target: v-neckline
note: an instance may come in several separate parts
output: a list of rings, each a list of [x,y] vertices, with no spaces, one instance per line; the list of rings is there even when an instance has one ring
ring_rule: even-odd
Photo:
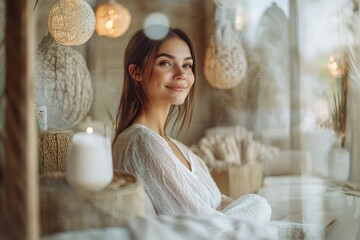
[[[168,141],[163,137],[158,133],[144,125],[140,123],[135,123],[132,125],[139,125],[139,126],[149,130],[151,132],[164,142],[168,148],[168,150],[177,160],[177,164],[179,164],[184,168],[191,173],[194,173],[194,170],[192,162],[190,158],[190,155],[186,154],[188,155],[186,156],[183,151],[173,139],[167,136],[165,137],[169,140]],[[174,145],[178,150],[185,160],[189,164],[190,168],[189,170],[185,165],[176,155],[169,144],[168,142],[169,141],[174,144]]]
[[[171,147],[168,142],[164,139],[165,141],[168,145],[170,149],[173,154],[178,160],[180,164],[190,172],[193,173],[193,167],[192,163],[189,158],[191,157],[187,154],[187,156],[185,155],[183,151],[174,140],[169,137],[166,137],[168,140],[169,141],[176,147],[186,162],[189,164],[190,168],[190,169],[186,167],[184,163],[179,159],[171,148]]]

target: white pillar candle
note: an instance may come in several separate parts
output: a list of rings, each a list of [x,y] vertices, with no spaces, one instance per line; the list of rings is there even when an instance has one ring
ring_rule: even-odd
[[[81,132],[79,133],[75,133],[72,139],[72,146],[67,160],[66,169],[66,178],[70,186],[78,189],[92,191],[97,191],[107,186],[111,181],[113,177],[113,170],[110,140],[96,133],[91,133]]]

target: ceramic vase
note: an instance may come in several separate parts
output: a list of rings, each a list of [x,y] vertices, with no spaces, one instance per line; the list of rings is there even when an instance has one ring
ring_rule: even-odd
[[[329,152],[329,178],[333,180],[342,182],[347,181],[349,177],[350,167],[350,152],[345,148],[341,146],[340,141],[336,141],[338,142],[334,143]]]
[[[329,164],[328,157],[329,152],[336,139],[336,133],[332,130],[328,129],[324,130],[320,129],[322,130],[317,130],[304,132],[300,132],[300,145],[301,149],[309,152],[311,156],[312,162],[312,170],[313,174],[318,175],[324,177],[328,177],[328,167],[329,169],[328,162]]]

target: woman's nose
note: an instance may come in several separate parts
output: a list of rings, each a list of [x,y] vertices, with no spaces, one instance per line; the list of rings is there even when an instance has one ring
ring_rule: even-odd
[[[174,73],[174,79],[179,80],[184,80],[185,78],[185,74],[184,70],[180,67],[177,67]]]

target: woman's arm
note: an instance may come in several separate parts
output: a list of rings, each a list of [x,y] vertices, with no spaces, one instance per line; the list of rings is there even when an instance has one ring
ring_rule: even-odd
[[[258,223],[263,224],[269,221],[271,216],[271,208],[265,199],[258,195],[254,194],[248,194],[235,200],[225,195],[221,195],[221,201],[219,205],[216,209],[229,216],[237,217],[241,219]],[[199,162],[199,166],[206,172],[210,175],[209,171],[204,161],[194,153],[192,153],[193,157],[197,158],[197,162]],[[186,148],[186,146],[179,144],[181,147]]]

